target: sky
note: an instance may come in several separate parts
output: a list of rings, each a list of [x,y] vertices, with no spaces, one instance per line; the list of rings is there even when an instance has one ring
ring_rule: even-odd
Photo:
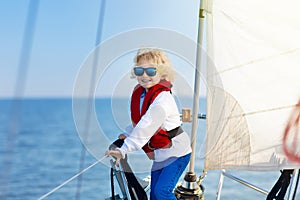
[[[27,19],[30,0],[0,0],[0,98],[6,98],[18,96],[25,97],[70,97],[73,93],[78,74],[83,64],[94,49],[96,41],[98,17],[103,3],[101,0],[42,0],[38,1],[36,21],[33,35],[31,51],[26,52],[29,53],[27,70],[23,74],[24,81],[17,75],[20,70],[19,65],[21,58],[26,20]],[[124,33],[129,31],[146,28],[159,28],[163,30],[168,30],[176,32],[196,42],[198,31],[198,12],[200,2],[195,0],[153,0],[149,1],[145,0],[106,0],[105,5],[102,10],[104,10],[101,29],[101,42],[104,42]],[[118,68],[111,67],[103,79],[114,81],[114,76],[120,76],[117,72]],[[120,56],[113,64],[120,64],[124,58],[130,56],[132,61],[131,51],[127,56]],[[190,71],[182,70],[189,74],[184,75],[188,79],[192,80],[194,76]],[[106,94],[105,88],[110,89],[103,85],[99,93]],[[21,92],[15,93],[17,86],[21,88]]]

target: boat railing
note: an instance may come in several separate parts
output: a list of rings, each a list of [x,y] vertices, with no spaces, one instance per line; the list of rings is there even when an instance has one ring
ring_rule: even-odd
[[[222,187],[223,186],[224,178],[225,177],[226,177],[239,183],[250,188],[267,196],[269,192],[259,187],[254,185],[233,175],[226,172],[226,170],[222,170],[220,177],[218,188],[217,195],[217,200],[220,200]]]
[[[78,177],[90,169],[101,162],[105,157],[105,156],[103,157],[87,167],[79,172],[80,173],[75,174],[75,175],[68,179],[64,182],[59,185],[47,193],[37,199],[40,200],[45,199],[47,197],[58,190]]]
[[[264,195],[266,196],[270,193],[268,191],[257,186],[244,180],[237,177],[227,172],[225,171],[227,170],[222,170],[219,181],[217,194],[216,199],[216,200],[220,200],[221,196],[221,193],[224,181],[224,177],[226,177],[239,183]],[[295,196],[295,192],[297,191],[297,178],[294,178],[298,176],[299,172],[299,170],[294,170],[294,172],[292,178],[291,184],[289,188],[288,196],[287,200],[293,200]]]

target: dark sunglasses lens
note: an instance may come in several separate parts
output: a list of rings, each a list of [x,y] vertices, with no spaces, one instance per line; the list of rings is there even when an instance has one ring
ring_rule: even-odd
[[[139,67],[135,67],[134,70],[134,74],[137,76],[142,76],[144,74],[144,70],[148,76],[155,76],[157,71],[156,72],[156,68],[150,67],[152,68],[145,68]]]
[[[142,76],[144,72],[144,69],[140,67],[136,67],[135,69],[134,67],[134,74],[137,76]]]
[[[146,68],[145,70],[147,75],[150,76],[155,76],[156,74],[156,68]]]

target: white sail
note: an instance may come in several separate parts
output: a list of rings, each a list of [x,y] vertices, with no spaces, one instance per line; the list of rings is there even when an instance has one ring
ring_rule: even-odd
[[[208,64],[207,69],[208,100],[207,105],[207,138],[205,170],[220,169],[265,170],[273,170],[299,167],[287,160],[282,149],[282,140],[283,132],[290,114],[300,97],[300,0],[294,0],[280,1],[276,0],[213,0],[206,5],[207,19],[207,51],[211,60]]]

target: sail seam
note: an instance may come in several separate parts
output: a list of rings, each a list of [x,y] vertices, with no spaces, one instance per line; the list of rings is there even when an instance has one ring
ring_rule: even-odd
[[[242,117],[256,114],[261,113],[280,110],[296,107],[298,105],[296,104],[292,105],[289,105],[280,107],[267,109],[255,111],[241,114],[237,115],[232,115],[228,117],[228,119],[240,117],[242,116]]]
[[[216,72],[220,74],[225,72],[234,70],[242,67],[248,65],[255,63],[260,62],[274,58],[276,58],[276,57],[284,55],[293,53],[300,50],[300,48],[295,48],[297,49],[292,49],[281,53],[279,54],[274,55],[260,58],[252,61],[248,62],[235,66],[231,67],[221,71],[218,72]]]
[[[267,109],[251,112],[245,113],[241,116],[251,115],[259,113],[268,112],[273,111],[286,109],[291,108],[296,106],[298,104],[293,104],[295,105],[290,105],[274,108]]]

